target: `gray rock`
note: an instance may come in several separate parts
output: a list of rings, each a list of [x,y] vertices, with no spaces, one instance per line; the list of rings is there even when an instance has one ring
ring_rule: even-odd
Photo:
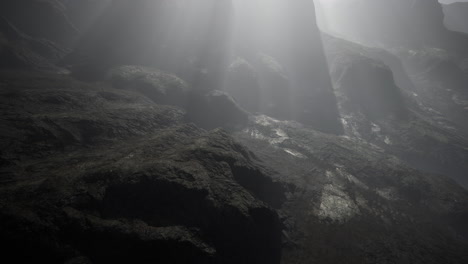
[[[65,56],[66,51],[58,46],[54,42],[44,39],[31,37],[22,32],[7,20],[3,16],[0,20],[0,68],[36,70],[47,71],[63,71],[57,65],[60,60]]]
[[[224,90],[231,96],[235,99],[238,104],[249,112],[254,113],[259,110],[260,102],[260,88],[259,77],[257,72],[253,65],[252,65],[247,61],[243,58],[237,57],[231,64],[228,69],[227,78]]]
[[[118,67],[115,67],[109,70],[108,77],[115,87],[122,89],[139,92],[158,104],[167,105],[174,105],[183,106],[187,105],[189,89],[187,84],[182,80],[175,76],[155,69],[141,66],[122,66]]]
[[[193,125],[181,124],[182,111],[173,107],[157,105],[145,97],[136,93],[108,87],[104,84],[84,84],[63,76],[25,73],[9,74],[2,80],[2,113],[1,128],[2,160],[7,161],[1,169],[0,226],[1,242],[7,246],[6,252],[20,262],[37,261],[56,262],[75,261],[99,263],[146,263],[154,261],[163,263],[279,263],[281,252],[281,226],[277,213],[262,200],[280,205],[283,191],[281,184],[272,181],[253,155],[235,141],[225,132],[218,130],[207,132]]]
[[[223,91],[214,90],[209,92],[193,91],[189,98],[189,103],[187,107],[187,120],[193,122],[199,126],[206,129],[211,129],[221,127],[231,130],[232,129],[238,129],[243,127],[247,123],[248,117],[248,113],[240,107],[232,97]]]

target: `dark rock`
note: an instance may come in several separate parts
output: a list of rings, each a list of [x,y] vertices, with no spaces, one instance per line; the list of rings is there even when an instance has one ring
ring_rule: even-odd
[[[287,198],[282,207],[288,240],[290,245],[283,248],[283,263],[342,263],[345,258],[348,263],[410,263],[466,262],[468,258],[465,249],[468,244],[465,234],[466,229],[461,223],[466,220],[467,214],[468,192],[446,176],[422,173],[408,167],[403,160],[387,154],[383,149],[360,139],[324,134],[290,121],[280,121],[264,116],[255,116],[246,130],[235,132],[235,138],[247,147],[269,167],[275,170],[278,174],[271,174],[273,178],[287,183]]]
[[[260,104],[261,112],[275,118],[284,120],[292,118],[292,97],[290,83],[284,68],[277,60],[265,54],[257,54],[256,66],[258,70],[261,90],[261,99]]]
[[[239,106],[235,100],[226,93],[222,91],[215,90],[207,93],[199,91],[194,91],[190,93],[187,109],[187,120],[193,122],[199,126],[206,129],[211,129],[221,127],[231,130],[232,129],[238,129],[247,123],[248,117],[248,113]]]
[[[187,105],[188,95],[188,85],[182,80],[175,76],[150,68],[138,66],[122,66],[111,69],[108,74],[111,82],[117,88],[138,92],[146,96],[156,103],[164,105],[174,105],[183,106]]]
[[[94,25],[99,19],[102,14],[106,12],[106,10],[111,4],[112,0],[86,0],[76,1],[60,0],[66,8],[65,12],[71,22],[79,31],[80,36],[82,36],[91,29]]]
[[[433,48],[425,48],[425,49],[409,51],[401,50],[396,55],[401,59],[415,86],[414,94],[419,104],[427,111],[432,112],[432,116],[436,116],[446,127],[452,127],[463,132],[464,135],[468,135],[468,123],[465,122],[468,109],[468,92],[465,88],[468,86],[468,75],[463,69],[463,65],[464,57],[457,56],[446,50]],[[444,119],[450,121],[445,123]]]
[[[429,51],[411,52],[407,55],[406,68],[395,62],[395,57],[390,54],[342,40],[328,37],[327,42],[327,54],[331,62],[330,66],[346,135],[370,142],[405,161],[409,165],[420,170],[444,174],[454,179],[463,186],[467,186],[468,180],[466,176],[468,153],[466,149],[468,142],[461,134],[464,124],[463,105],[452,104],[453,96],[463,94],[461,82],[465,77],[449,57],[443,56],[443,50],[433,54]],[[379,63],[376,59],[381,59],[390,65],[398,74],[401,88],[396,86],[391,72],[388,67]],[[417,76],[425,81],[404,77],[409,66],[421,71]],[[439,87],[451,87],[450,92]],[[436,114],[432,107],[442,112]],[[457,107],[459,115],[455,115]]]
[[[401,94],[400,89],[395,84],[391,70],[383,64],[363,56],[356,55],[356,56],[337,58],[336,57],[331,69],[332,77],[336,84],[336,89],[339,96],[344,96],[340,99],[340,105],[347,114],[354,112],[360,112],[372,120],[388,117],[386,116],[403,117],[406,113],[406,106]]]
[[[288,2],[286,10],[286,24],[287,32],[284,37],[288,40],[291,55],[287,64],[287,70],[293,96],[293,119],[305,124],[309,125],[320,131],[328,133],[341,134],[343,130],[339,117],[336,99],[333,92],[333,88],[328,70],[325,66],[327,63],[323,48],[320,32],[316,23],[315,8],[313,1],[301,0],[300,1]]]
[[[104,72],[116,65],[142,65],[156,68],[182,76],[194,86],[199,89],[210,90],[221,89],[228,65],[230,56],[229,40],[230,34],[232,5],[230,0],[207,0],[187,2],[182,5],[176,1],[154,0],[140,0],[131,2],[124,0],[114,0],[104,10],[101,16],[77,43],[76,49],[63,62],[67,65],[72,65],[89,78],[94,79],[101,77]]]
[[[158,105],[138,94],[108,87],[104,84],[83,84],[64,76],[11,72],[2,81],[2,136],[2,158],[11,162],[1,169],[0,220],[1,243],[7,245],[5,257],[13,257],[19,262],[36,261],[54,263],[108,263],[146,263],[150,262],[169,263],[279,263],[281,254],[281,226],[277,213],[262,201],[271,202],[278,208],[285,199],[282,185],[270,179],[255,157],[223,131],[217,130],[209,133],[194,126],[180,124],[182,112],[176,108]],[[213,95],[227,99],[224,94]],[[225,105],[225,101],[213,101]]]
[[[463,32],[468,34],[468,3],[464,2],[456,2],[449,4],[443,4],[442,6],[444,14],[444,25],[450,30],[456,31]]]
[[[43,39],[47,39],[66,47],[68,47],[77,35],[77,30],[68,19],[65,6],[57,0],[5,0],[0,3],[0,15],[9,20],[13,25],[26,34],[34,38]]]
[[[259,77],[257,72],[253,65],[252,66],[249,62],[242,58],[238,57],[231,64],[228,69],[227,78],[224,90],[231,96],[235,99],[238,104],[249,112],[254,113],[259,110],[260,100],[260,90]]]
[[[18,29],[7,20],[0,17],[0,68],[21,69],[30,69],[46,71],[59,71],[59,68],[55,65],[65,56],[66,51],[59,47],[54,43],[48,40],[39,38],[33,38],[25,34]]]
[[[2,133],[1,142],[2,156],[15,158],[9,160],[17,162],[27,156],[45,157],[50,154],[69,149],[73,149],[143,135],[158,128],[169,126],[181,121],[184,114],[182,110],[168,106],[155,105],[152,101],[141,95],[117,89],[113,89],[103,84],[97,88],[74,80],[67,76],[49,74],[12,72],[2,72],[1,108],[2,116],[0,124]]]

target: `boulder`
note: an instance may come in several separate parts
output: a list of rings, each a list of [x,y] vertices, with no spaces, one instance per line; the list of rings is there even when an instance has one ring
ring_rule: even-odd
[[[375,119],[384,118],[390,116],[399,117],[403,117],[406,111],[406,107],[400,89],[396,85],[394,81],[392,71],[385,65],[369,58],[362,56],[354,56],[346,58],[342,58],[343,60],[339,62],[335,62],[332,67],[333,79],[337,81],[337,90],[342,97],[341,106],[349,112],[361,112],[370,119]]]
[[[187,105],[188,95],[189,89],[188,84],[176,76],[151,68],[140,66],[121,66],[110,69],[108,76],[109,80],[116,88],[139,92],[140,93],[146,96],[156,103],[166,105],[174,105],[183,106]]]
[[[248,119],[248,113],[240,107],[234,99],[226,93],[222,91],[215,90],[209,92],[193,91],[189,98],[189,103],[187,107],[187,119],[201,127],[207,129],[211,129],[221,127],[228,129],[237,129],[245,125]]]
[[[228,69],[227,78],[225,85],[225,91],[231,96],[235,99],[238,104],[249,112],[254,113],[259,110],[260,102],[260,90],[259,77],[257,72],[253,65],[244,59],[237,57],[231,64]]]
[[[255,64],[258,70],[261,90],[261,100],[260,105],[262,112],[272,117],[285,120],[292,118],[292,96],[290,84],[286,71],[282,65],[274,58],[266,54],[261,53],[257,55],[256,64]]]

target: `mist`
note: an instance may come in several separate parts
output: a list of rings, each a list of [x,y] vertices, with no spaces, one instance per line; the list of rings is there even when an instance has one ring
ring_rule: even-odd
[[[467,263],[468,231],[468,63],[468,2],[451,3],[434,0],[111,0],[1,0],[0,13],[0,242],[4,245],[5,257],[15,263],[210,263],[215,264],[256,263],[293,264],[326,263]]]

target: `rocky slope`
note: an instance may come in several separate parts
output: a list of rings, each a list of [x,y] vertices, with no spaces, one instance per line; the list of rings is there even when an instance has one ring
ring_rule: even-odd
[[[34,259],[57,263],[104,263],[108,262],[213,263],[280,263],[307,263],[312,261],[335,263],[346,257],[352,263],[396,262],[401,263],[462,263],[467,260],[464,249],[467,245],[467,231],[463,224],[467,216],[468,192],[444,176],[427,174],[411,169],[384,149],[359,139],[324,134],[294,122],[280,121],[264,116],[252,116],[243,129],[233,133],[235,139],[220,130],[206,131],[186,122],[184,108],[157,103],[131,86],[112,87],[110,83],[83,84],[63,75],[22,73],[17,72],[2,72],[2,129],[1,236],[9,255],[22,262]],[[166,76],[161,83],[171,77],[174,86],[183,84],[173,77]]]
[[[365,263],[468,263],[468,228],[468,181],[468,148],[466,116],[466,60],[459,41],[438,42],[434,36],[455,36],[441,28],[440,7],[433,1],[415,1],[411,9],[402,1],[361,1],[378,14],[392,6],[403,18],[382,17],[374,23],[382,32],[364,31],[359,42],[369,44],[371,39],[385,44],[384,49],[372,48],[319,33],[310,1],[277,1],[267,7],[283,7],[275,17],[243,17],[247,36],[260,36],[253,23],[274,23],[282,26],[255,48],[245,35],[243,45],[233,49],[229,32],[234,7],[230,1],[125,1],[56,1],[22,0],[1,2],[0,36],[0,241],[4,247],[4,258],[17,263],[39,262],[56,263]],[[429,23],[433,27],[420,37],[406,38]],[[39,12],[25,12],[34,6]],[[359,18],[348,26],[361,24]],[[422,48],[419,41],[432,44]],[[395,31],[394,25],[408,30]],[[272,2],[260,0],[256,4]]]
[[[7,245],[6,254],[18,263],[32,260],[59,263],[80,259],[95,263],[119,262],[147,263],[155,261],[162,263],[279,263],[281,240],[281,226],[277,213],[261,200],[270,202],[271,198],[265,194],[281,191],[282,187],[272,181],[253,155],[224,132],[217,130],[208,132],[183,122],[184,111],[175,107],[154,104],[150,99],[138,94],[109,87],[104,84],[88,85],[74,81],[65,76],[9,72],[2,72],[2,144],[1,195],[0,201],[2,225],[0,229],[2,244]]]
[[[234,135],[238,140],[251,148],[254,153],[267,164],[278,172],[272,176],[288,184],[287,200],[282,207],[285,224],[285,248],[283,252],[283,263],[342,263],[344,258],[349,263],[464,263],[468,256],[463,248],[466,248],[466,228],[463,222],[467,215],[466,206],[467,192],[451,180],[443,176],[424,173],[408,168],[404,162],[394,156],[388,155],[385,149],[358,139],[342,136],[334,136],[321,133],[293,122],[283,122],[264,116],[253,117],[251,126]]]
[[[66,55],[66,50],[65,50],[53,42],[46,39],[38,38],[34,38],[24,33],[17,28],[11,22],[4,18],[0,18],[0,68],[5,69],[31,69],[46,71],[57,71],[59,70],[56,64]]]
[[[360,139],[377,145],[400,158],[416,168],[435,173],[442,173],[452,177],[464,186],[468,186],[466,177],[468,154],[468,142],[466,138],[465,126],[466,110],[463,105],[451,104],[452,100],[449,95],[443,97],[444,90],[435,94],[428,91],[428,86],[412,81],[396,56],[379,49],[369,48],[336,38],[325,36],[328,57],[330,62],[330,70],[335,87],[341,116],[344,123],[346,135]],[[434,109],[441,109],[441,106],[452,107],[451,112],[446,110],[434,115]],[[438,76],[437,80],[443,80],[442,76]]]
[[[73,41],[77,33],[77,29],[71,22],[66,14],[66,8],[59,0],[5,0],[0,3],[0,15],[5,19],[9,21],[22,32],[34,38],[44,38],[57,43],[63,46],[69,46]]]

